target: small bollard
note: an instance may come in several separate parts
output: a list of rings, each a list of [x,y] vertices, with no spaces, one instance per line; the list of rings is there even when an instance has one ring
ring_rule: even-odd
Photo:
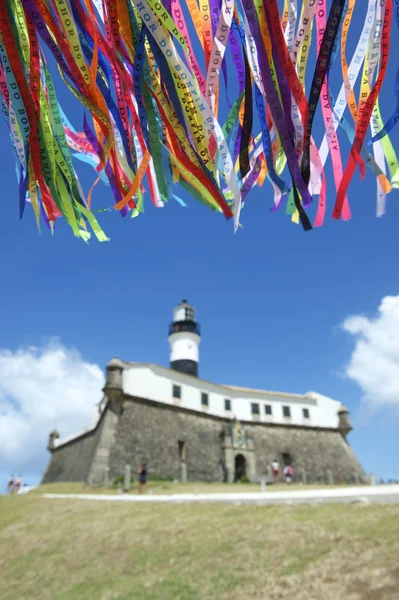
[[[153,495],[153,490],[151,487],[149,490],[149,495]]]
[[[124,487],[123,485],[124,492],[128,492],[130,490],[131,484],[131,466],[127,464],[125,467],[124,476]]]
[[[199,494],[199,490],[200,490],[199,486],[195,486],[195,494]]]
[[[301,471],[301,479],[303,484],[307,484],[307,477],[305,468],[302,468]]]
[[[261,479],[261,493],[265,493],[266,491],[266,487],[265,480],[263,479]]]
[[[370,485],[371,485],[375,486],[376,484],[376,479],[374,474],[372,473],[371,472],[369,481]]]
[[[104,480],[103,484],[105,488],[108,488],[109,486],[109,468],[107,465],[104,470]]]
[[[187,482],[187,467],[186,462],[183,461],[181,464],[181,482],[182,484],[186,484]]]
[[[327,481],[329,485],[334,485],[334,480],[333,473],[331,469],[327,469]]]
[[[117,489],[117,493],[118,495],[122,494],[122,489],[120,485],[119,485]]]

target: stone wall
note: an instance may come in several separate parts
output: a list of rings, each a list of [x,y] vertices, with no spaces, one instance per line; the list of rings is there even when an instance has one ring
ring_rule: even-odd
[[[268,466],[276,458],[283,465],[283,454],[289,454],[292,459],[292,465],[297,479],[301,479],[303,470],[305,470],[308,483],[315,482],[327,482],[327,469],[331,470],[336,483],[343,482],[355,482],[355,472],[360,480],[364,479],[364,473],[352,449],[338,431],[297,428],[280,426],[256,425],[250,424],[245,428],[254,441],[256,456],[256,470],[259,476],[265,474]]]
[[[115,438],[119,417],[118,413],[114,411],[111,403],[110,403],[102,416],[102,421],[101,430],[98,435],[98,440],[93,458],[88,475],[87,481],[90,486],[104,485],[105,473],[107,470],[107,480],[109,477],[109,457],[115,443]]]
[[[166,477],[180,478],[181,474],[179,451],[179,441],[185,441],[186,447],[187,479],[192,480],[201,480],[208,481],[221,480],[221,470],[219,462],[223,455],[221,439],[222,423],[220,419],[195,414],[170,406],[138,399],[125,401],[116,431],[114,447],[110,454],[110,478],[123,473],[124,467],[128,462],[132,467],[132,473],[136,475],[140,463],[146,463],[150,474],[157,474]]]
[[[54,448],[51,453],[51,459],[47,469],[42,479],[42,483],[64,482],[87,482],[90,470],[101,433],[103,424],[103,419],[101,419],[95,430],[93,430],[58,448]]]
[[[43,479],[43,483],[62,481],[84,481],[92,485],[102,485],[106,465],[108,465],[110,479],[123,474],[125,465],[130,464],[134,476],[142,462],[146,462],[149,473],[180,479],[182,474],[178,442],[185,442],[187,479],[194,481],[221,481],[223,477],[220,461],[229,462],[228,466],[233,469],[235,455],[243,454],[257,478],[264,476],[275,457],[283,464],[283,453],[290,455],[296,478],[301,480],[304,469],[308,483],[328,481],[327,471],[331,470],[335,483],[355,481],[355,474],[361,480],[365,480],[364,473],[351,448],[338,431],[323,429],[251,423],[244,424],[254,452],[234,450],[228,461],[224,450],[225,436],[230,431],[231,421],[143,399],[123,397],[115,403],[108,404],[95,430],[53,450],[51,461]]]
[[[123,473],[124,466],[129,463],[134,474],[142,462],[146,463],[150,474],[158,474],[164,477],[180,478],[181,472],[179,453],[179,441],[186,442],[187,462],[187,476],[189,480],[220,481],[222,476],[219,460],[225,458],[223,448],[223,432],[229,428],[230,421],[214,417],[140,399],[125,398],[122,414],[116,427],[114,448],[110,451],[110,478]],[[308,482],[326,481],[328,468],[332,471],[335,482],[353,482],[355,471],[360,479],[364,479],[364,473],[351,448],[338,431],[287,426],[278,426],[252,423],[245,425],[248,436],[253,440],[256,461],[255,470],[258,477],[265,475],[275,457],[283,464],[283,452],[291,456],[295,473],[299,476],[304,468]]]

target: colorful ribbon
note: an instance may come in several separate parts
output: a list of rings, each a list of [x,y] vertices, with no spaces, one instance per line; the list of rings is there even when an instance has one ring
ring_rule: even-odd
[[[393,86],[397,106],[387,119],[382,118],[379,96],[387,74],[388,60],[397,60],[398,50],[393,50],[394,36],[399,30],[399,0],[285,0],[281,12],[277,0],[121,0],[1,0],[0,5],[0,107],[17,162],[20,216],[31,206],[39,227],[41,218],[52,231],[57,218],[64,218],[76,236],[88,241],[90,228],[100,241],[108,240],[96,219],[95,188],[101,182],[108,186],[113,198],[113,208],[134,218],[144,211],[144,200],[148,192],[154,205],[161,208],[173,197],[182,207],[188,205],[176,189],[179,185],[204,205],[233,219],[237,230],[243,203],[253,188],[269,180],[271,212],[283,208],[293,221],[308,229],[312,227],[309,211],[317,197],[314,226],[322,225],[327,209],[328,185],[324,166],[330,154],[336,195],[333,218],[350,219],[348,188],[358,166],[362,180],[368,172],[377,178],[377,216],[384,213],[388,193],[399,187],[399,165],[391,135],[399,119],[399,68]],[[59,104],[52,71],[55,64],[67,88],[82,106],[82,115],[69,114]],[[92,166],[95,175],[90,189],[84,192],[75,167],[75,158]],[[352,58],[347,58],[347,41],[355,21],[364,23]],[[342,86],[336,91],[330,88],[334,80],[340,62]],[[344,158],[340,136],[350,140],[350,155]],[[360,76],[359,99],[354,89]],[[320,148],[314,139],[322,137]]]

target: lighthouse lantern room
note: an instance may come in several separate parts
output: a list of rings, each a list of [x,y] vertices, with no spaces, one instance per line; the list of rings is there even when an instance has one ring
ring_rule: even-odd
[[[168,338],[170,346],[170,364],[171,368],[177,371],[198,377],[199,345],[201,340],[199,324],[196,321],[196,312],[194,307],[188,303],[186,299],[183,299],[182,303],[175,307],[173,313],[173,321],[170,325]]]

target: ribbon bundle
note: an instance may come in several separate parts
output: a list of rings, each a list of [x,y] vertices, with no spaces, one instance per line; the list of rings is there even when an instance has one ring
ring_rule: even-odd
[[[162,207],[171,197],[184,204],[174,193],[178,184],[208,207],[234,219],[235,227],[239,226],[240,210],[250,189],[269,180],[274,198],[273,211],[283,206],[293,221],[307,229],[323,224],[326,211],[326,162],[330,154],[336,195],[333,218],[351,218],[347,190],[357,166],[362,179],[369,168],[377,178],[377,215],[384,213],[386,194],[399,185],[399,164],[389,135],[399,120],[399,68],[395,81],[396,110],[384,124],[379,107],[379,94],[386,75],[391,41],[391,24],[399,25],[399,0],[359,0],[359,17],[365,20],[353,56],[347,60],[347,42],[353,18],[357,13],[356,0],[302,0],[286,0],[280,8],[277,0],[188,0],[183,4],[178,0],[0,0],[0,104],[16,154],[21,218],[28,201],[34,211],[39,226],[41,217],[52,230],[57,217],[64,216],[75,234],[88,241],[91,228],[99,240],[107,239],[99,225],[92,204],[93,189],[100,180],[111,187],[115,209],[133,217],[142,212],[145,185],[155,206]],[[68,89],[83,106],[82,132],[76,131],[61,108],[52,76],[57,71]],[[85,196],[71,157],[91,164],[97,175],[91,188]],[[332,93],[329,79],[340,58],[343,83],[336,97]],[[318,105],[326,132],[318,147],[312,134]],[[351,147],[346,165],[342,159],[339,134]],[[318,205],[312,224],[307,210],[316,197]],[[307,68],[313,63],[314,75],[306,77]]]

